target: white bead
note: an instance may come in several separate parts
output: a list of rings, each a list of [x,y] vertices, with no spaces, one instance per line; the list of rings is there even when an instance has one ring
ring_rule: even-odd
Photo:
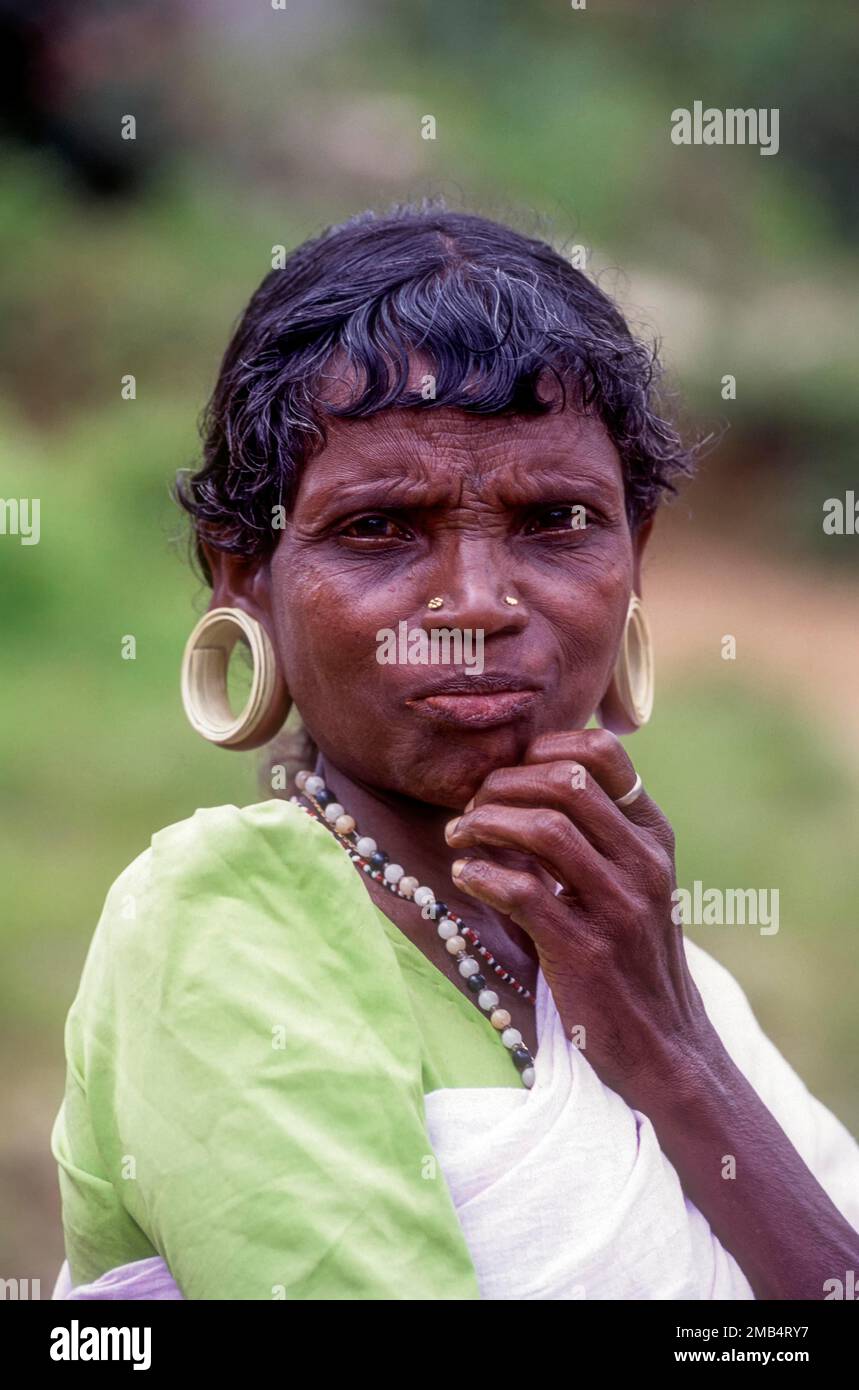
[[[399,882],[398,888],[401,895],[410,899],[419,885],[418,880],[412,876],[404,876]]]
[[[413,892],[413,900],[417,906],[422,907],[434,901],[435,897],[433,890],[426,886],[420,886]]]
[[[397,884],[404,875],[404,870],[401,865],[394,863],[388,863],[384,869],[384,876],[385,880],[393,884]]]
[[[314,775],[307,776],[304,786],[304,790],[315,797],[320,791],[324,790],[325,784],[321,777]]]
[[[466,942],[464,938],[458,935],[448,939],[446,943],[446,948],[449,953],[453,955],[460,955],[466,948]]]
[[[447,939],[457,934],[458,929],[455,923],[452,919],[445,917],[440,920],[437,928],[439,936],[443,939]]]
[[[377,847],[375,840],[370,837],[364,836],[358,839],[356,845],[356,849],[359,855],[364,858],[368,858],[376,851]]]
[[[295,777],[295,783],[299,790],[304,790],[308,779],[312,774],[306,770],[300,770]]]
[[[479,962],[473,957],[468,957],[459,963],[459,973],[466,979],[479,972],[480,968]]]
[[[336,802],[330,802],[324,809],[325,818],[332,823],[345,813],[344,807],[340,804]]]
[[[506,1047],[511,1049],[522,1042],[522,1037],[521,1032],[517,1029],[512,1027],[504,1030],[501,1036],[501,1040]]]
[[[488,1012],[496,1006],[499,1002],[499,997],[495,991],[485,989],[480,992],[478,996],[478,1004],[481,1009]]]
[[[532,1067],[526,1067],[521,1074],[521,1078],[525,1086],[530,1089],[534,1085],[535,1079],[535,1069]]]
[[[335,831],[342,836],[346,836],[355,830],[355,821],[350,815],[344,814],[338,818],[335,824]]]

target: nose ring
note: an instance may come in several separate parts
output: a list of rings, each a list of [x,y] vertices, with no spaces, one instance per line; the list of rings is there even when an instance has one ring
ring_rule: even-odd
[[[437,610],[443,606],[444,600],[441,596],[435,596],[430,599],[427,604],[428,609]],[[504,602],[510,606],[518,606],[520,600],[514,596],[508,594],[504,596]]]

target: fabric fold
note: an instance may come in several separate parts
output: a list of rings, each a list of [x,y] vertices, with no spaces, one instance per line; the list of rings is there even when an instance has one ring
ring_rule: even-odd
[[[162,1257],[152,1257],[127,1263],[110,1270],[92,1282],[72,1287],[71,1276],[68,1261],[63,1261],[52,1295],[52,1300],[151,1300],[183,1300],[183,1296]]]
[[[734,1259],[719,1244],[702,1215],[685,1199],[675,1170],[661,1151],[651,1122],[603,1084],[578,1047],[568,1039],[542,970],[538,975],[536,1081],[529,1092],[498,1089],[445,1089],[425,1096],[428,1129],[477,1269],[481,1296],[488,1299],[754,1299],[751,1287]]]

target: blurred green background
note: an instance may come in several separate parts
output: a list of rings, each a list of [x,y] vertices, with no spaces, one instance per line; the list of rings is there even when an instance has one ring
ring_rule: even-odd
[[[205,745],[186,726],[177,694],[181,645],[208,596],[188,567],[185,528],[168,495],[174,472],[197,458],[196,424],[234,320],[271,263],[271,255],[362,209],[441,192],[451,204],[502,218],[565,249],[587,246],[590,272],[627,307],[635,328],[661,335],[690,429],[715,436],[698,480],[660,519],[644,584],[657,644],[657,705],[652,725],[628,743],[644,777],[677,828],[680,884],[780,889],[780,933],[764,937],[752,926],[690,928],[690,935],[735,971],[766,1030],[814,1092],[859,1133],[855,941],[859,867],[854,837],[859,801],[857,536],[824,536],[822,502],[857,488],[857,130],[847,94],[859,57],[855,17],[846,3],[702,4],[592,0],[583,12],[549,0],[409,3],[203,3],[3,4],[0,15],[6,46],[0,177],[2,496],[41,499],[40,544],[0,534],[3,652],[0,722],[2,934],[0,1276],[41,1277],[46,1298],[62,1254],[56,1176],[47,1136],[63,1092],[62,1026],[108,884],[159,828],[203,805],[258,800],[255,755],[231,755]],[[693,104],[780,109],[780,152],[772,157],[744,147],[676,147],[669,139],[671,110]],[[737,637],[737,660],[721,659],[723,635]],[[126,114],[137,118],[136,141],[119,139]],[[136,376],[136,400],[121,399],[121,377]],[[421,139],[421,118],[435,115],[437,139]],[[723,375],[737,377],[736,400],[721,398]],[[136,660],[121,659],[125,636],[136,638]]]

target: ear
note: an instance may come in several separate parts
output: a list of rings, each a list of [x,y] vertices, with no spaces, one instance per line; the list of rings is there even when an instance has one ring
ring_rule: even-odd
[[[651,514],[637,526],[632,536],[633,554],[633,586],[635,593],[641,596],[642,590],[641,569],[645,550],[653,530],[655,519],[655,514]]]
[[[618,683],[614,673],[596,713],[600,725],[618,735],[635,732],[639,726],[632,717],[626,703],[619,693]],[[650,515],[638,525],[632,535],[633,557],[633,590],[640,598],[642,591],[641,571],[645,550],[653,530],[655,515]],[[652,653],[650,657],[652,676]]]
[[[271,640],[274,641],[271,598],[270,572],[266,557],[237,555],[214,548],[205,541],[200,541],[212,578],[212,595],[209,608],[238,607],[247,612],[264,626]]]
[[[213,581],[209,610],[242,610],[260,625],[238,638],[239,625],[234,615],[226,624],[216,617],[205,631],[206,640],[196,633],[190,638],[183,666],[183,701],[193,727],[211,741],[238,751],[256,748],[271,740],[282,726],[292,703],[273,634],[268,560],[230,554],[200,542]],[[244,640],[253,653],[254,675],[246,707],[237,715],[231,710],[227,690],[227,669],[235,640]]]

